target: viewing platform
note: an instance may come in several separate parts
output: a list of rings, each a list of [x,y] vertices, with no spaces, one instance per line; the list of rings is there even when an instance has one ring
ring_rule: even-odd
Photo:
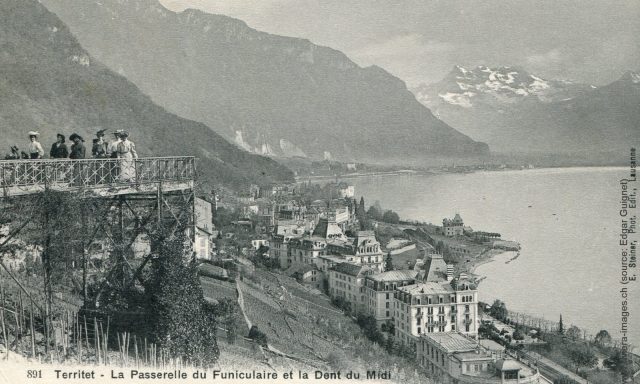
[[[67,192],[80,192],[84,195],[102,197],[117,195],[182,190],[193,188],[196,172],[195,157],[186,156],[184,157],[151,157],[135,159],[84,159],[80,160],[60,159],[25,160],[0,160],[0,187],[2,191],[2,197],[20,196],[38,193],[47,190]]]

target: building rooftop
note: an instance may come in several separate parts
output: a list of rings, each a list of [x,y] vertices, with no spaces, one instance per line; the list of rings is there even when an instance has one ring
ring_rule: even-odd
[[[421,283],[409,285],[402,287],[398,287],[397,289],[408,293],[413,295],[424,294],[444,294],[453,293],[454,291],[450,284],[441,282],[424,282],[426,283]]]
[[[444,260],[442,255],[433,253],[428,255],[425,259],[425,274],[424,281],[429,282],[436,282],[447,281],[447,265]]]
[[[394,281],[411,280],[415,278],[417,272],[412,270],[394,270],[369,276],[368,279],[375,281],[382,282]]]
[[[492,354],[482,349],[477,348],[475,351],[461,352],[456,352],[452,355],[459,361],[464,362],[485,360],[492,360]]]
[[[521,364],[514,360],[510,359],[500,359],[495,362],[495,366],[498,371],[518,371],[522,369],[523,368]]]
[[[341,239],[346,239],[340,227],[336,224],[335,220],[330,220],[326,218],[321,218],[315,228],[314,227],[313,236],[317,236],[326,239],[332,239],[336,238]]]
[[[431,343],[440,345],[447,353],[466,352],[473,352],[478,348],[477,342],[457,332],[442,332],[440,333],[429,333],[423,334],[420,336],[431,341]]]
[[[370,269],[365,266],[344,262],[338,264],[331,269],[337,272],[348,275],[356,277],[363,272],[364,272]]]
[[[319,255],[318,257],[319,259],[323,259],[339,263],[345,262],[345,258],[343,256],[337,255]]]
[[[490,351],[504,351],[505,347],[498,343],[492,340],[488,339],[479,339],[479,344],[486,349]]]

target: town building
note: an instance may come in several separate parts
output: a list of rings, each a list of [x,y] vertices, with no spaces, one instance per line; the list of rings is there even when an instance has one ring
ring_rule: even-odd
[[[438,378],[438,382],[445,384],[529,384],[547,382],[542,380],[541,376],[537,368],[531,368],[515,360],[499,356],[484,347],[476,341],[458,332],[444,332],[422,334],[419,338],[416,350],[418,364],[433,376]]]
[[[376,274],[366,275],[363,287],[365,302],[368,313],[375,317],[378,324],[380,325],[385,322],[393,320],[394,308],[394,290],[398,287],[414,284],[416,278],[417,272],[412,270],[395,270]]]
[[[336,241],[328,242],[327,247],[327,254],[343,256],[345,260],[360,265],[364,265],[379,273],[384,271],[384,256],[380,244],[377,240],[373,231],[358,231],[355,238],[345,241]]]
[[[342,198],[354,198],[355,194],[355,187],[352,185],[342,182],[337,185],[338,195]]]
[[[305,285],[319,290],[322,289],[323,284],[322,281],[322,275],[318,269],[313,265],[298,263],[294,263],[283,273],[290,277],[294,278],[300,283]]]
[[[365,265],[359,265],[347,262],[342,262],[329,269],[329,296],[333,299],[341,298],[349,304],[351,309],[355,313],[362,313],[366,312],[366,306],[364,292],[363,288],[364,284],[364,280],[366,276],[376,272]]]
[[[276,224],[272,233],[269,251],[269,257],[275,259],[279,260],[280,269],[288,269],[292,262],[288,248],[291,239],[301,238],[304,233],[304,228],[292,221],[279,220]]]
[[[194,203],[195,215],[195,240],[193,249],[198,259],[211,259],[213,252],[213,223],[212,204],[204,199],[196,198]]]
[[[317,236],[309,236],[307,237],[296,238],[290,239],[288,248],[289,264],[293,263],[316,264],[316,260],[318,256],[326,254],[327,242],[325,238]]]
[[[414,343],[420,335],[427,333],[458,332],[475,337],[477,333],[478,323],[478,301],[476,284],[463,273],[455,279],[452,275],[453,270],[444,263],[441,255],[430,254],[424,264],[424,270],[418,272],[415,284],[397,287],[394,292],[394,320],[396,336],[400,340],[407,343]]]
[[[352,224],[351,215],[348,207],[337,207],[333,208],[327,212],[327,218],[332,221],[341,228],[342,231],[346,231],[347,227]]]
[[[270,245],[270,243],[268,239],[252,239],[251,242],[252,247],[254,251],[256,251],[262,247],[269,247]]]
[[[456,213],[453,219],[449,219],[447,218],[443,219],[443,234],[449,237],[462,236],[464,232],[464,224],[462,219],[460,215]]]

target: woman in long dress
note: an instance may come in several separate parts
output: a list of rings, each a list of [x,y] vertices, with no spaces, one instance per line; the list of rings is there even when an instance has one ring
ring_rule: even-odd
[[[38,141],[39,132],[33,131],[28,132],[30,141],[29,146],[29,155],[30,159],[42,159],[44,156],[44,150],[42,146]]]
[[[136,176],[135,161],[138,157],[134,143],[128,139],[128,132],[124,131],[120,135],[121,140],[118,144],[117,151],[118,157],[120,164],[120,181],[134,181]]]

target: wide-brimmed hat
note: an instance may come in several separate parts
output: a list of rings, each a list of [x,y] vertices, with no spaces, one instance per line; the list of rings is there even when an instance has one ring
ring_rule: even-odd
[[[66,138],[64,134],[59,133],[55,136],[62,138],[62,142],[66,142],[65,141]]]
[[[96,135],[99,136],[104,136],[104,135],[107,130],[108,129],[101,129],[97,131]]]
[[[120,135],[121,136],[123,136],[128,137],[129,135],[129,133],[125,130],[121,130]]]
[[[79,139],[79,140],[84,142],[83,138],[79,135],[75,133],[73,134],[68,138],[72,141],[74,141],[76,138]]]
[[[113,135],[119,136],[123,131],[122,129],[118,129],[113,132],[115,134]]]
[[[28,134],[29,137],[34,136],[38,136],[40,135],[38,131],[29,131]]]

